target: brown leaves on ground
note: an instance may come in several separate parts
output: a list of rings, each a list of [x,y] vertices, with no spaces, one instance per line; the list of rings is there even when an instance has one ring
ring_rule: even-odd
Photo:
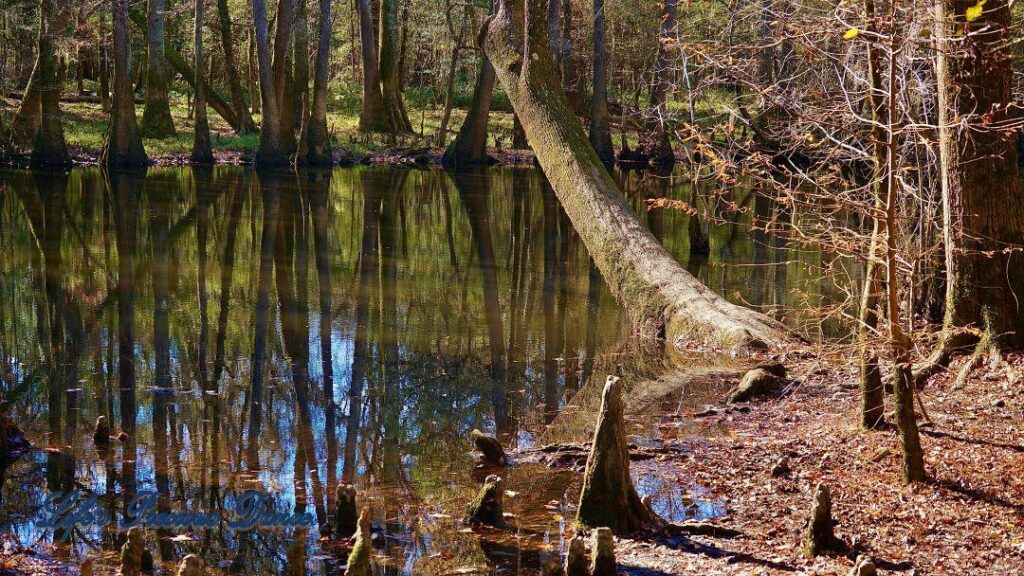
[[[719,522],[742,531],[743,537],[727,539],[694,536],[684,541],[621,541],[618,550],[620,567],[632,573],[707,574],[848,574],[857,553],[874,556],[882,574],[951,575],[1003,575],[1024,573],[1024,432],[1019,425],[1024,417],[1024,386],[1010,384],[1001,375],[978,373],[958,390],[951,389],[952,375],[939,375],[920,393],[933,424],[921,427],[929,481],[908,487],[901,479],[900,447],[895,431],[865,432],[857,428],[858,392],[854,368],[820,370],[818,365],[792,366],[800,387],[786,398],[751,405],[751,412],[723,411],[698,419],[707,426],[728,427],[729,435],[706,438],[664,438],[669,442],[692,442],[691,457],[668,456],[657,464],[662,472],[685,486],[694,482],[708,491],[703,496],[722,500],[728,512]],[[849,556],[838,554],[810,559],[801,552],[801,536],[815,485],[824,480],[831,488],[837,535],[854,548]],[[1020,368],[1024,358],[1013,357],[1010,363]]]

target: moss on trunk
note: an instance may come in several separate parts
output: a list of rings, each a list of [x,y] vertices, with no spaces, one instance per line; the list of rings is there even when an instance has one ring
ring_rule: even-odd
[[[467,509],[466,523],[477,525],[504,526],[503,508],[504,484],[501,477],[494,475],[489,475],[486,479],[477,496]]]

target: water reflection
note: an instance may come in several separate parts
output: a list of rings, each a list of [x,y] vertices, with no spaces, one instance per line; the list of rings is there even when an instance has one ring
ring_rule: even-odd
[[[257,174],[235,167],[202,170],[157,168],[109,174],[88,168],[59,173],[0,172],[0,252],[6,265],[0,277],[1,394],[35,444],[55,448],[13,468],[5,489],[3,527],[21,545],[68,535],[71,544],[59,548],[72,558],[96,548],[113,552],[123,536],[114,530],[52,534],[35,527],[36,512],[48,494],[66,490],[97,494],[111,515],[123,516],[135,494],[156,492],[158,510],[228,511],[242,491],[255,488],[271,493],[278,511],[310,512],[317,521],[309,540],[310,571],[335,571],[341,560],[315,541],[327,532],[337,483],[355,483],[373,513],[392,569],[409,572],[449,570],[452,562],[490,564],[508,572],[536,570],[545,554],[558,553],[567,512],[545,510],[542,503],[574,499],[575,475],[523,467],[506,471],[521,538],[491,538],[484,544],[460,531],[455,521],[479,481],[465,436],[472,427],[497,432],[509,445],[526,447],[547,438],[577,393],[642,354],[622,354],[629,328],[551,190],[535,170],[505,169],[457,173],[380,168]],[[818,255],[787,249],[785,239],[758,224],[784,216],[765,197],[741,188],[720,196],[701,194],[691,182],[635,173],[620,175],[626,196],[658,237],[703,280],[729,297],[774,309],[792,309]],[[279,572],[287,549],[302,533],[208,529],[188,534],[159,530],[159,558],[169,562],[199,550],[215,565],[256,572]],[[676,489],[661,495],[672,516],[709,513]],[[648,199],[679,199],[708,208],[697,214],[648,208]],[[115,441],[93,445],[91,425],[101,415],[112,425]],[[644,490],[660,494],[668,489],[652,479]]]

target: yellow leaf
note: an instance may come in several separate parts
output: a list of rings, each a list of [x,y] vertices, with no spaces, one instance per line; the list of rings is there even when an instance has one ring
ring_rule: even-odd
[[[844,33],[843,38],[845,40],[851,40],[855,38],[859,35],[860,31],[856,28],[850,28]]]
[[[979,0],[977,4],[973,6],[966,9],[965,16],[968,22],[972,21],[978,18],[982,15],[983,7],[987,0]]]

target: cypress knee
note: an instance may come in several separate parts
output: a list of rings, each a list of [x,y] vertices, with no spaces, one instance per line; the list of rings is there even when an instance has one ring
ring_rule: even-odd
[[[828,486],[820,483],[816,488],[812,505],[810,518],[808,519],[805,538],[804,549],[807,555],[813,557],[819,555],[824,551],[836,549],[837,539],[834,534],[834,525],[831,508],[831,498]]]
[[[97,449],[100,450],[108,448],[110,443],[110,429],[105,416],[99,416],[96,421],[94,435],[94,443]]]
[[[371,541],[371,522],[368,509],[364,509],[358,519],[355,543],[348,557],[345,576],[372,576],[371,558],[372,554]]]
[[[501,444],[495,437],[487,435],[477,429],[471,431],[470,435],[474,442],[475,447],[482,455],[484,461],[495,466],[504,466],[506,462],[506,455]]]
[[[577,518],[578,525],[588,527],[608,527],[615,534],[628,534],[656,521],[656,517],[642,502],[633,485],[629,471],[629,456],[625,433],[620,380],[614,376],[609,376],[604,387],[600,412],[591,450],[587,461]]]
[[[285,576],[304,576],[307,574],[306,567],[306,542],[308,534],[306,529],[302,528],[295,529],[293,540],[286,553],[286,563]]]
[[[592,535],[590,576],[616,576],[616,564],[614,548],[614,537],[612,531],[604,527],[594,529]]]
[[[203,576],[203,564],[198,555],[190,554],[184,557],[177,572],[177,576]]]
[[[590,576],[588,563],[586,555],[586,549],[584,540],[582,536],[576,535],[569,542],[566,558],[564,571],[566,576]]]
[[[121,565],[120,572],[120,576],[139,576],[142,572],[142,563],[145,550],[142,528],[136,526],[128,530],[126,542],[122,546],[120,554],[120,561]]]
[[[338,485],[336,492],[336,507],[334,531],[335,538],[348,538],[355,534],[358,527],[358,521],[359,517],[356,500],[356,489],[351,485]]]
[[[467,522],[476,525],[503,526],[503,483],[502,478],[496,475],[488,475],[477,497],[470,505],[467,511]]]

